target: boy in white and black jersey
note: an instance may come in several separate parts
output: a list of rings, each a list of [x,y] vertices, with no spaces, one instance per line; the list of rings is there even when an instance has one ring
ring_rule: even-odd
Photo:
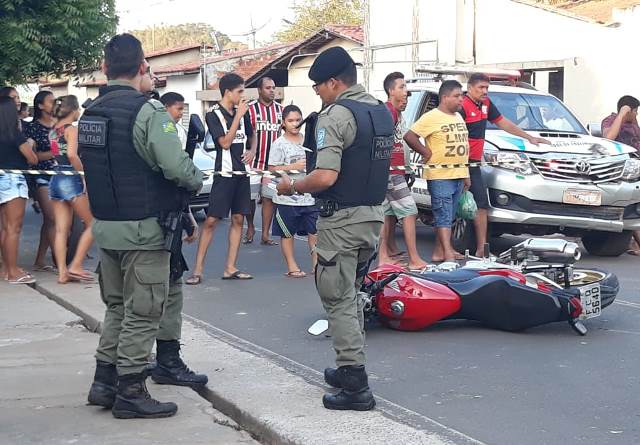
[[[252,149],[257,153],[251,166],[255,169],[262,171],[267,170],[269,165],[269,157],[273,142],[280,136],[282,128],[282,105],[275,101],[275,83],[270,77],[262,77],[256,83],[259,95],[258,100],[251,104],[249,108],[249,115],[255,134],[252,143]],[[261,245],[276,245],[278,244],[269,238],[269,234],[274,212],[274,206],[273,202],[274,190],[268,187],[269,179],[258,176],[251,176],[251,213],[247,217],[247,231],[243,241],[248,244],[252,242],[255,234],[254,217],[257,200],[261,198],[262,208],[262,230]]]
[[[205,117],[208,128],[215,145],[215,171],[246,171],[245,164],[251,164],[256,153],[249,149],[253,135],[253,129],[247,113],[248,106],[243,97],[244,91],[244,80],[233,72],[223,76],[219,82],[222,99]],[[186,284],[201,284],[205,257],[218,222],[231,214],[231,224],[229,230],[229,249],[222,279],[250,279],[254,277],[237,269],[236,264],[242,233],[243,216],[250,214],[250,184],[248,175],[225,177],[216,175],[211,190],[207,217],[202,227],[193,275],[186,280]]]

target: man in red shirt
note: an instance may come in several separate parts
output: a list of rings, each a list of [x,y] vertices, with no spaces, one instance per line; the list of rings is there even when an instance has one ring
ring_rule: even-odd
[[[282,106],[275,101],[275,83],[270,77],[263,77],[258,80],[257,85],[259,97],[257,101],[250,105],[249,110],[250,121],[255,133],[252,143],[251,150],[256,153],[252,166],[254,170],[264,171],[268,169],[269,155],[272,143],[280,136],[282,125]],[[278,243],[270,239],[269,235],[273,217],[274,207],[272,200],[275,190],[269,187],[270,180],[259,176],[251,176],[251,212],[247,217],[248,228],[243,241],[246,245],[252,242],[255,234],[254,218],[257,200],[261,198],[262,210],[262,230],[261,245],[278,245]]]
[[[468,78],[467,89],[460,113],[465,121],[468,130],[470,151],[469,162],[478,162],[482,160],[487,121],[491,122],[503,130],[526,140],[535,145],[542,144],[551,144],[547,140],[529,135],[508,119],[503,116],[488,97],[488,91],[490,80],[487,75],[480,73],[474,73]],[[488,213],[489,202],[486,184],[483,180],[480,167],[470,167],[469,171],[471,182],[470,190],[478,207],[478,211],[474,223],[477,243],[476,256],[484,256],[484,246],[487,241]]]
[[[416,239],[416,222],[418,211],[405,178],[406,170],[392,168],[397,167],[405,167],[406,163],[403,136],[406,131],[402,114],[407,105],[407,89],[403,74],[399,72],[394,72],[386,76],[383,84],[388,97],[387,106],[392,115],[395,127],[394,147],[391,158],[391,169],[386,196],[383,204],[385,219],[380,238],[379,260],[380,264],[397,262],[401,254],[398,249],[395,242],[395,228],[398,220],[402,220],[404,237],[409,259],[409,270],[422,270],[427,264],[420,256],[417,250]]]

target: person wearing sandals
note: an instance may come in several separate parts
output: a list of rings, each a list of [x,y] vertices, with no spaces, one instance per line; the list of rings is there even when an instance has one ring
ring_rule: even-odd
[[[23,122],[23,132],[27,138],[33,139],[36,144],[35,150],[39,161],[36,167],[39,170],[53,170],[56,164],[55,159],[50,147],[49,136],[55,122],[53,115],[53,109],[55,97],[51,91],[42,90],[36,94],[34,100],[34,114],[32,122]],[[56,271],[53,266],[46,264],[46,254],[49,248],[53,251],[55,232],[55,225],[52,202],[49,198],[49,186],[52,176],[48,175],[30,175],[27,179],[32,195],[42,214],[42,223],[40,231],[40,238],[34,264],[34,271]]]
[[[12,284],[26,284],[35,283],[35,278],[17,266],[20,236],[22,229],[28,192],[27,183],[24,174],[9,173],[0,175],[0,217],[2,229],[0,233],[0,249],[4,267],[3,274],[5,279]],[[5,96],[0,98],[0,168],[11,169],[26,169],[31,165],[37,164],[38,159],[33,150],[35,144],[32,139],[26,139],[22,133],[20,127],[17,108],[13,98]]]
[[[91,273],[83,269],[83,262],[90,247],[93,242],[93,236],[91,230],[93,220],[82,177],[77,175],[57,175],[52,177],[49,186],[49,196],[53,206],[55,226],[54,253],[58,270],[58,283],[63,284],[74,281],[92,281],[93,277]],[[78,154],[78,129],[72,124],[80,118],[80,108],[76,96],[68,95],[56,99],[54,104],[53,115],[58,121],[50,133],[50,145],[57,164],[53,169],[58,172],[80,172],[84,170]],[[83,222],[84,229],[79,239],[75,254],[70,264],[66,264],[68,236],[72,225],[74,211]]]
[[[207,217],[202,227],[193,274],[184,283],[191,285],[201,284],[206,255],[218,223],[231,214],[231,222],[228,235],[229,243],[225,268],[222,280],[246,280],[254,278],[249,274],[239,270],[236,265],[242,234],[242,227],[245,216],[250,214],[250,178],[244,175],[234,175],[230,177],[215,175],[211,191]],[[244,98],[244,79],[234,73],[229,73],[220,78],[219,85],[222,98],[205,117],[208,129],[214,141],[216,153],[214,171],[246,171],[246,164],[251,164],[256,153],[251,149],[251,141],[254,136],[248,112],[249,106]]]
[[[276,205],[275,219],[272,230],[272,236],[280,236],[282,251],[288,270],[285,275],[290,278],[302,278],[307,275],[299,266],[294,257],[294,235],[307,236],[309,248],[312,253],[312,270],[314,270],[317,257],[314,251],[317,240],[317,232],[316,225],[319,213],[315,205],[315,200],[310,193],[301,195],[286,196],[274,194],[273,200]],[[306,165],[306,150],[303,145],[304,137],[300,132],[299,126],[302,121],[302,112],[296,105],[288,105],[283,110],[282,114],[284,134],[272,144],[269,161],[269,171],[277,171],[304,170]],[[297,180],[305,177],[304,173],[290,174],[291,178]]]

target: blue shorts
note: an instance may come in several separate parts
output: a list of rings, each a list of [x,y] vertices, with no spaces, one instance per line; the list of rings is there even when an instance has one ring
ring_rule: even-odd
[[[291,206],[278,204],[276,210],[274,221],[272,228],[272,235],[284,238],[290,238],[296,235],[304,236],[317,233],[316,225],[319,214],[319,210],[314,206]]]
[[[28,199],[28,188],[25,176],[21,174],[8,173],[6,174],[0,174],[0,204],[4,204],[17,198],[21,198]]]
[[[84,193],[84,184],[80,175],[67,176],[65,175],[52,176],[49,186],[49,197],[51,200],[66,201],[70,201]],[[75,171],[73,167],[69,166],[57,166],[53,168],[56,171]]]
[[[432,211],[434,218],[434,226],[437,228],[451,228],[455,217],[459,198],[464,186],[464,179],[441,179],[439,180],[428,180],[427,182],[431,200]]]

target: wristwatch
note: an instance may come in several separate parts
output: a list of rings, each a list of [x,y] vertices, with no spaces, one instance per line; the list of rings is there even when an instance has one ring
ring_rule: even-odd
[[[290,191],[292,195],[297,195],[298,193],[296,189],[295,190],[295,185],[296,179],[292,179],[291,182],[290,187]]]

